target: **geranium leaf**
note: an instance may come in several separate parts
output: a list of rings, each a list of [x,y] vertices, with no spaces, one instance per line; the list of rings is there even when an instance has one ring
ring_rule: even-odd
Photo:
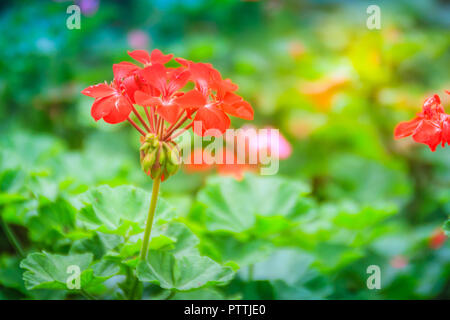
[[[92,189],[81,195],[80,199],[84,206],[82,207],[79,215],[79,219],[88,229],[95,230],[106,233],[111,233],[124,236],[128,236],[142,232],[144,228],[149,206],[150,193],[138,188],[130,186],[121,186],[113,188],[106,186],[100,186],[100,187]],[[162,221],[167,221],[171,219],[175,216],[174,211],[163,199],[158,199],[157,207],[155,215],[155,224]]]
[[[295,213],[295,209],[301,195],[306,194],[309,190],[307,186],[301,183],[276,177],[258,177],[251,175],[246,175],[245,179],[241,181],[237,181],[232,178],[219,177],[210,179],[207,185],[200,193],[198,199],[200,202],[206,205],[206,223],[209,230],[226,230],[234,232],[241,232],[248,229],[253,226],[256,220],[256,215],[267,216],[275,216],[277,215],[286,217]]]
[[[137,269],[137,275],[140,280],[146,282],[158,283],[162,288],[181,291],[184,291],[211,285],[223,284],[231,279],[235,272],[229,267],[224,267],[207,257],[198,255],[184,255],[177,257],[172,252],[162,251],[150,251],[146,260],[139,263]]]
[[[67,269],[71,266],[78,266],[81,272],[81,283],[84,284],[88,283],[92,277],[92,269],[89,269],[89,265],[92,263],[93,255],[89,253],[83,254],[75,254],[66,256],[47,253],[43,252],[44,253],[33,253],[29,255],[21,262],[20,267],[26,270],[23,275],[23,278],[27,289],[38,289],[42,288],[51,289],[67,289],[67,280],[71,273]]]

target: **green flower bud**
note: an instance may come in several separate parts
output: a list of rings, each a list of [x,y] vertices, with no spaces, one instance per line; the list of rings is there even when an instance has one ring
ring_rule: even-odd
[[[166,179],[177,172],[180,166],[181,162],[180,152],[176,144],[163,141],[160,141],[156,135],[149,133],[145,137],[140,148],[141,169],[147,174],[149,173],[153,179],[165,177],[163,178]]]

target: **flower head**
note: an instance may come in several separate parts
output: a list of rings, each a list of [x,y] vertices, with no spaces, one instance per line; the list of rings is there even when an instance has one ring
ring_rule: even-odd
[[[178,166],[175,160],[179,158],[178,151],[174,138],[192,127],[195,133],[202,136],[207,134],[208,129],[214,129],[221,134],[230,126],[229,115],[247,119],[253,119],[253,110],[249,103],[235,93],[239,87],[228,79],[223,79],[219,72],[212,65],[203,63],[196,63],[180,58],[175,58],[180,67],[166,67],[165,64],[172,60],[173,54],[164,55],[160,50],[156,49],[149,53],[144,50],[135,50],[127,53],[142,66],[129,62],[122,62],[113,65],[114,80],[109,84],[102,83],[84,88],[82,94],[95,98],[91,111],[91,116],[97,121],[102,118],[105,122],[113,124],[127,120],[139,131],[143,138],[140,151],[141,165],[144,171],[154,179],[159,178],[163,180],[175,173]],[[147,119],[146,121],[134,105],[141,106]],[[193,82],[196,88],[189,90],[184,89],[189,82]],[[193,121],[199,121],[203,126],[193,126]],[[138,120],[137,124],[130,116],[132,112]],[[168,154],[175,155],[173,161],[168,160]],[[191,120],[189,124],[184,123]]]
[[[414,141],[428,145],[433,153],[439,144],[441,144],[443,148],[446,143],[450,145],[450,116],[446,114],[443,107],[442,107],[440,98],[436,93],[434,96],[427,99],[423,104],[422,111],[417,114],[415,118],[409,121],[402,122],[397,125],[394,131],[394,137],[397,139],[403,138],[411,135]]]

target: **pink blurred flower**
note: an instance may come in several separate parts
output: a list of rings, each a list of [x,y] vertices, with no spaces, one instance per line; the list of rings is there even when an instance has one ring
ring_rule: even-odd
[[[148,34],[141,30],[133,30],[127,33],[127,40],[130,47],[134,49],[144,49],[148,47],[149,45],[150,40]]]
[[[261,151],[266,150],[268,154],[273,155],[273,148],[278,144],[278,159],[285,159],[289,157],[292,152],[292,148],[290,144],[282,134],[276,129],[272,127],[265,127],[266,131],[257,130],[254,126],[250,125],[246,125],[241,128],[244,132],[248,130],[256,130],[257,134],[254,136],[249,136],[248,140],[249,150],[250,153],[260,154]],[[272,146],[272,141],[278,139],[274,146]]]
[[[407,258],[401,255],[396,255],[398,256],[394,256],[389,262],[392,267],[397,269],[401,269],[405,268],[408,264],[409,262]]]
[[[99,6],[99,0],[78,0],[77,3],[82,13],[87,16],[91,16],[95,14],[98,10]]]

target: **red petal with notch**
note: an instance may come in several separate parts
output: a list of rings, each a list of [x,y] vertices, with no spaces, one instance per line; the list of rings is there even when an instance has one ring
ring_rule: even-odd
[[[148,52],[144,50],[135,50],[133,51],[128,51],[129,56],[136,60],[137,61],[143,64],[148,64],[152,61]]]
[[[182,107],[185,108],[193,109],[197,109],[204,106],[207,102],[205,97],[199,91],[194,89],[185,93],[185,94],[175,99],[175,103],[176,103]]]
[[[81,93],[87,96],[95,98],[101,98],[112,95],[116,93],[116,90],[110,86],[104,83],[100,83],[100,84],[90,86],[81,91]]]
[[[157,63],[164,64],[168,62],[172,59],[173,55],[173,54],[164,55],[159,49],[154,49],[151,53],[150,61],[153,63]]]
[[[178,117],[182,110],[177,104],[173,103],[172,103],[168,105],[161,105],[161,106],[157,108],[157,113],[166,121],[172,124],[176,122],[178,119]]]

